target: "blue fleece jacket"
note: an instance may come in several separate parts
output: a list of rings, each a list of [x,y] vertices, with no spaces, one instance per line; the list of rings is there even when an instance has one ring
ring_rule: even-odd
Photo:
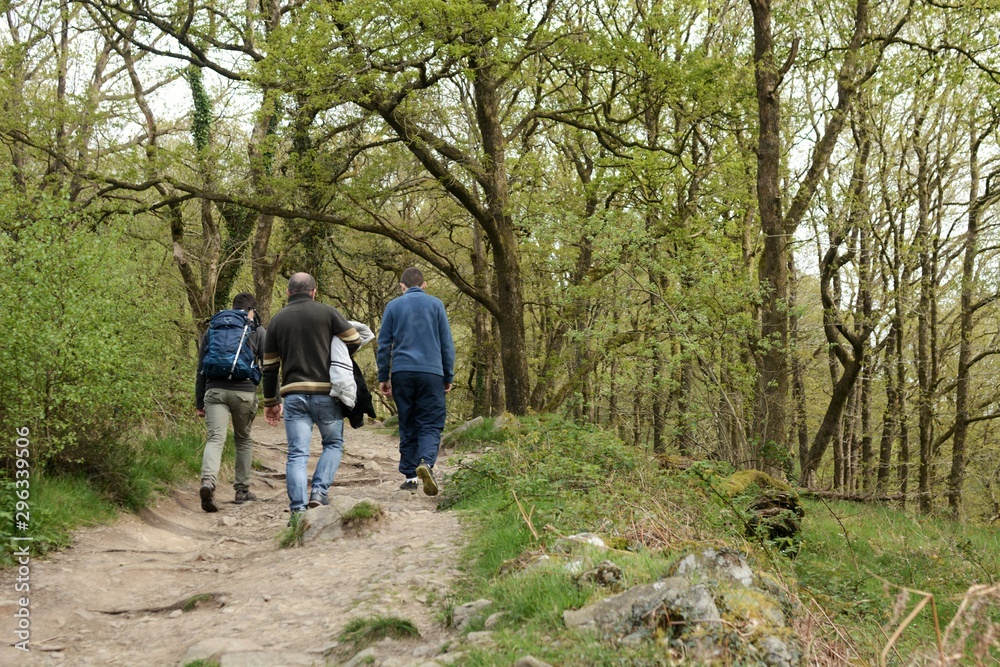
[[[419,287],[410,287],[405,293],[389,302],[385,308],[377,341],[378,382],[389,381],[391,373],[402,371],[425,372],[443,376],[444,383],[449,384],[453,382],[455,352],[449,324],[444,306],[440,299],[427,294]]]

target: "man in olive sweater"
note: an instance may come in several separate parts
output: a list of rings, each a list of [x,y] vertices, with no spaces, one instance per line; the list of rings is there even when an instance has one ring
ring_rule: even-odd
[[[284,415],[288,448],[286,468],[286,487],[293,515],[311,507],[328,504],[328,490],[341,461],[343,450],[343,415],[340,405],[330,394],[331,385],[329,375],[330,347],[333,336],[340,338],[352,352],[360,343],[360,335],[336,308],[315,301],[317,285],[315,279],[307,273],[295,273],[289,280],[287,291],[288,303],[269,322],[263,357],[263,387],[266,420],[274,427]],[[311,482],[307,487],[307,469],[313,423],[319,427],[323,449]]]

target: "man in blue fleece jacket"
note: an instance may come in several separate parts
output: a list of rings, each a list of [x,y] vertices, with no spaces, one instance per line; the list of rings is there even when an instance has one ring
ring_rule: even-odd
[[[377,359],[379,387],[383,394],[394,399],[398,411],[400,439],[400,461],[398,469],[406,478],[400,489],[415,491],[419,477],[426,495],[437,495],[438,487],[433,471],[445,422],[446,411],[445,394],[452,388],[455,352],[449,324],[443,303],[438,298],[425,294],[426,283],[420,269],[412,267],[403,271],[400,284],[403,294],[387,304],[382,319],[378,339]]]

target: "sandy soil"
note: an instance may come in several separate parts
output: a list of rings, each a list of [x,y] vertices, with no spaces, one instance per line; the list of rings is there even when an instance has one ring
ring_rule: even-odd
[[[289,521],[284,481],[285,437],[283,425],[269,427],[262,418],[254,425],[255,457],[267,469],[255,471],[252,486],[258,501],[234,505],[232,488],[223,482],[216,495],[221,511],[210,515],[200,509],[197,480],[192,480],[141,514],[124,516],[111,525],[80,530],[71,549],[30,562],[30,653],[15,649],[18,600],[15,571],[0,572],[0,665],[180,665],[205,650],[222,656],[222,665],[254,665],[345,664],[354,654],[335,640],[349,619],[377,614],[393,615],[411,620],[421,632],[421,639],[381,643],[370,665],[447,664],[430,661],[451,638],[442,621],[449,583],[456,578],[461,536],[455,513],[436,511],[436,498],[398,490],[397,440],[368,426],[357,430],[345,427],[345,455],[330,493],[375,500],[387,513],[376,529],[292,548],[280,549],[277,539]],[[206,598],[191,611],[178,608],[194,595]],[[439,478],[448,471],[447,458],[442,458],[437,469]],[[312,466],[320,448],[315,428]]]

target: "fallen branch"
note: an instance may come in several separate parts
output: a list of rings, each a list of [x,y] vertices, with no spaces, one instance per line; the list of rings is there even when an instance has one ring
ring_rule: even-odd
[[[806,489],[799,489],[798,491],[801,496],[866,503],[871,502],[897,502],[905,497],[901,494],[886,495],[882,494],[854,494],[838,492]]]
[[[146,614],[171,612],[177,610],[187,612],[210,603],[219,607],[225,606],[225,594],[213,592],[197,594],[165,606],[150,607],[134,609],[108,610],[90,610],[99,613],[109,615],[119,615],[139,613]]]

